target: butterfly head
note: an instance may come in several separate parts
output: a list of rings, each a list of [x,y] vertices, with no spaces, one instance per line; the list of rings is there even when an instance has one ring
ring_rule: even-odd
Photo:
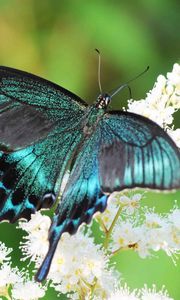
[[[111,101],[111,96],[107,94],[100,94],[97,99],[96,103],[96,107],[100,109],[106,109]]]

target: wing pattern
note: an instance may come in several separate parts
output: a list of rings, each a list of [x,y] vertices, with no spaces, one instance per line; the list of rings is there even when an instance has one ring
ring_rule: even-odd
[[[5,67],[0,67],[0,146],[0,150],[7,152],[9,152],[23,148],[45,138],[57,125],[63,131],[69,129],[69,124],[77,123],[77,120],[81,120],[86,103],[78,97],[57,85],[50,82],[37,76],[21,71]]]
[[[42,208],[48,208],[52,206],[58,193],[64,171],[67,164],[75,148],[81,137],[77,131],[75,131],[65,135],[57,137],[55,134],[48,139],[26,148],[9,154],[5,154],[1,152],[0,163],[0,221],[7,219],[12,223],[18,219],[24,217],[22,218],[30,219],[30,214]]]
[[[103,143],[100,155],[100,173],[101,183],[103,191],[109,192],[121,190],[125,188],[140,187],[147,187],[157,189],[169,189],[178,188],[180,185],[180,154],[176,146],[166,132],[156,124],[148,119],[135,114],[123,112],[111,112],[106,115],[101,125],[103,128]]]
[[[52,222],[49,234],[49,250],[43,263],[37,273],[36,278],[38,281],[42,281],[46,277],[58,242],[63,232],[68,232],[71,234],[75,233],[82,222],[89,223],[94,213],[98,211],[103,212],[106,208],[108,196],[102,193],[100,186],[99,179],[98,154],[99,150],[99,145],[101,141],[101,129],[99,128],[91,137],[84,142],[82,147],[78,153],[75,163],[71,172],[69,180],[63,193],[61,201]]]

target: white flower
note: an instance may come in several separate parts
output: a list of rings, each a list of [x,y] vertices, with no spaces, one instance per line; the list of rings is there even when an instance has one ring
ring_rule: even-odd
[[[137,294],[137,290],[135,290],[131,292],[129,288],[128,288],[126,284],[125,287],[122,287],[110,295],[110,297],[108,297],[108,300],[140,300],[140,299]]]
[[[9,292],[11,293],[12,297],[12,299],[25,300],[35,300],[40,298],[44,296],[45,294],[45,287],[40,287],[42,286],[38,283],[33,282],[35,281],[27,281],[26,276],[27,278],[26,273],[22,272],[19,271],[18,268],[13,268],[8,264],[10,263],[5,263],[1,266],[0,271],[0,295],[5,297],[6,298],[10,299]]]
[[[121,215],[120,216],[113,230],[110,243],[110,250],[114,253],[122,249],[131,249],[137,252],[141,258],[145,258],[148,256],[152,256],[152,251],[156,251],[162,250],[166,252],[166,254],[172,258],[175,264],[176,254],[180,253],[180,224],[179,220],[180,214],[180,210],[176,208],[169,214],[163,216],[154,212],[154,209],[150,209],[148,210],[146,206],[142,211],[144,214],[144,218],[141,214],[141,218],[137,213],[133,216],[129,217]],[[128,198],[124,197],[123,200],[128,202]]]
[[[24,255],[24,260],[31,257],[31,260],[34,261],[38,260],[41,256],[42,259],[46,254],[48,249],[48,232],[50,225],[51,222],[49,217],[41,214],[40,212],[36,212],[38,213],[32,215],[30,220],[29,222],[23,221],[19,222],[19,228],[20,228],[26,231],[29,235],[23,238],[27,241],[22,243],[21,242],[21,247],[20,247]]]
[[[145,226],[150,229],[146,231],[145,239],[150,248],[156,251],[160,250],[160,249],[164,250],[167,254],[167,255],[172,256],[174,252],[174,254],[178,253],[178,250],[180,250],[180,223],[179,219],[180,215],[180,211],[179,209],[175,209],[169,214],[164,216],[164,217],[153,212],[146,213],[145,216]]]
[[[137,101],[131,100],[128,101],[128,111],[140,114],[151,119],[163,127],[168,127],[166,126],[172,124],[173,120],[173,115],[178,108],[180,108],[180,65],[175,64],[171,73],[168,73],[166,79],[163,75],[159,75],[155,84],[152,90],[148,93],[146,99]]]
[[[158,228],[165,225],[165,219],[160,215],[154,212],[150,211],[150,212],[145,213],[145,226],[147,226],[149,228]]]
[[[101,214],[97,214],[97,221],[99,217],[102,222],[108,230],[111,225],[113,220],[114,219],[117,212],[119,203],[118,202],[118,197],[119,193],[114,193],[109,196],[106,210]]]
[[[101,296],[106,294],[106,296],[110,295],[111,292],[115,290],[116,287],[118,287],[120,282],[121,276],[120,272],[119,272],[112,267],[107,270],[104,270],[103,274],[102,274],[100,279],[99,282],[100,282],[99,287],[104,287],[103,288],[103,289],[101,288],[101,293],[97,290],[96,294]]]
[[[116,225],[113,231],[112,236],[112,246],[111,244],[112,250],[113,252],[120,248],[123,248],[130,247],[137,244],[140,238],[139,236],[139,232],[141,232],[139,229],[139,227],[134,227],[134,224],[129,221],[130,220],[125,221],[119,220]]]
[[[99,245],[95,245],[93,239],[79,231],[78,231],[75,236],[71,236],[68,234],[64,234],[59,244],[49,273],[48,278],[52,280],[52,284],[56,290],[63,293],[67,293],[71,291],[75,291],[79,290],[79,286],[82,285],[84,290],[89,291],[88,285],[96,284],[100,290],[107,293],[108,286],[104,284],[104,274],[107,274],[108,264],[108,258],[107,258]],[[114,283],[114,276],[111,274],[108,279],[109,283],[109,286],[113,287]],[[112,272],[110,268],[109,272]]]
[[[107,230],[110,228],[110,227],[117,213],[118,209],[122,207],[122,211],[129,215],[133,214],[140,206],[140,201],[142,198],[143,194],[131,192],[127,192],[126,194],[121,192],[114,192],[109,196],[108,203],[106,210],[101,214],[97,214],[97,221],[101,220],[100,221],[102,225],[102,222]],[[101,225],[101,228],[102,230],[102,226]]]
[[[178,101],[177,100],[178,104],[178,108],[180,108],[180,97],[179,99],[180,93],[180,65],[176,63],[175,63],[173,67],[173,71],[168,73],[167,74],[168,81],[168,85],[173,86],[176,91],[176,97]]]
[[[39,211],[34,214],[31,215],[31,220],[28,222],[24,221],[20,221],[19,223],[19,227],[23,230],[24,230],[31,234],[33,231],[34,235],[39,235],[40,230],[41,231],[45,231],[46,232],[48,227],[51,223],[50,222],[50,218],[47,216],[41,214]]]
[[[148,257],[152,256],[152,254],[150,250],[151,250],[151,248],[148,243],[146,238],[139,240],[134,249],[138,254],[140,258],[144,259]],[[145,238],[145,233],[144,236]]]
[[[18,270],[17,268],[11,268],[11,267],[8,263],[4,263],[1,267],[0,272],[0,290],[1,290],[7,286],[9,286],[11,283],[12,285],[18,282],[22,282],[22,275]]]
[[[149,288],[145,285],[142,289],[138,291],[137,289],[131,292],[129,288],[128,288],[126,284],[125,287],[122,287],[114,292],[114,294],[113,292],[109,298],[108,296],[108,300],[173,300],[173,299],[169,297],[168,293],[164,286],[162,288],[160,291],[157,291],[155,284],[154,286],[153,284],[152,288]]]
[[[173,224],[176,228],[180,230],[180,209],[179,209],[175,207],[175,209],[173,209],[171,213],[168,214],[168,221]]]
[[[139,208],[140,206],[140,201],[142,198],[142,194],[136,193],[137,194],[133,194],[131,197],[125,196],[127,195],[120,196],[120,199],[119,200],[120,204],[124,206],[125,211],[129,214],[133,214],[135,210]]]
[[[172,211],[172,212],[168,214],[167,219],[169,223],[166,229],[166,236],[168,237],[167,239],[168,249],[165,249],[168,255],[171,255],[171,252],[176,249],[177,253],[179,253],[178,250],[180,250],[180,209],[176,208]]]
[[[176,144],[179,149],[180,147],[180,128],[179,128],[175,130],[169,129],[167,129],[168,134],[169,134]]]
[[[157,292],[156,287],[154,284],[152,288],[148,288],[145,284],[145,286],[141,291],[141,298],[139,299],[144,300],[173,300],[173,299],[169,297],[168,292],[166,291],[164,286],[163,286],[161,291]]]
[[[90,232],[86,234],[80,229],[74,236],[70,236],[67,232],[63,234],[57,247],[57,249],[53,259],[48,277],[52,281],[51,285],[55,288],[56,291],[63,293],[77,292],[82,284],[84,290],[89,291],[89,285],[96,284],[101,291],[108,294],[108,289],[113,287],[116,277],[109,266],[109,259],[101,248],[101,246],[94,243],[94,239],[89,236]],[[48,230],[50,223],[50,218],[46,216],[42,216],[41,213],[37,213],[29,223],[21,223],[20,227],[28,232],[25,243],[21,247],[22,251],[26,258],[31,256],[31,260],[35,262],[37,269],[44,258],[44,253],[47,249],[47,243]],[[109,285],[105,284],[104,274],[108,274],[107,273],[111,275],[108,277]],[[41,250],[41,248],[46,248],[45,250]]]
[[[150,228],[146,233],[146,237],[145,237],[148,248],[153,250],[155,251],[159,251],[161,249],[165,249],[167,247],[167,243],[166,241],[167,235],[165,230],[163,229],[165,228]]]
[[[9,261],[11,258],[7,256],[12,252],[12,248],[7,248],[4,243],[0,242],[0,264],[6,261]]]
[[[44,297],[45,293],[45,288],[40,285],[39,283],[32,281],[25,281],[27,282],[15,283],[11,291],[13,299],[24,300],[35,300]]]

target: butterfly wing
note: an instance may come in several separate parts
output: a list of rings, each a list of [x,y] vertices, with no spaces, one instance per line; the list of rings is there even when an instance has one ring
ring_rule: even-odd
[[[176,146],[166,133],[159,126],[145,118],[134,114],[121,112],[105,114],[98,124],[93,134],[88,138],[86,138],[78,154],[69,179],[63,194],[61,202],[57,210],[52,223],[49,234],[49,250],[36,276],[37,281],[42,281],[47,276],[52,259],[59,240],[63,232],[75,233],[82,222],[89,223],[93,215],[97,211],[104,211],[107,203],[108,195],[103,193],[130,187],[139,186],[163,189],[172,188],[179,186],[179,177],[178,173],[180,160],[179,153]]]
[[[100,175],[102,190],[108,193],[121,190],[125,188],[140,187],[144,187],[162,190],[180,188],[180,153],[176,145],[164,130],[154,122],[142,116],[127,112],[110,112],[105,115],[102,124],[104,134],[103,143],[99,157],[100,161]]]
[[[80,119],[87,104],[75,95],[53,83],[34,75],[21,71],[5,67],[0,67],[0,150],[6,152],[10,152],[24,148],[46,137],[55,128],[56,124],[62,131],[68,128],[69,124],[72,124],[76,122]]]
[[[28,73],[5,67],[0,67],[0,169],[0,221],[6,219],[13,222],[22,217],[29,219],[30,214],[43,207],[49,208],[55,200],[67,164],[70,159],[75,147],[79,142],[81,138],[81,134],[78,129],[79,123],[84,113],[84,109],[86,105],[81,99],[60,87],[48,81]]]
[[[12,223],[21,218],[30,219],[30,215],[41,208],[50,208],[54,203],[58,195],[61,182],[66,166],[76,146],[79,142],[81,137],[78,130],[71,132],[67,132],[66,134],[58,135],[56,133],[52,134],[49,138],[39,142],[24,149],[7,154],[1,152],[0,161],[0,221],[4,220],[8,220]]]
[[[82,222],[90,223],[93,214],[97,211],[104,212],[107,202],[107,196],[102,193],[100,186],[99,179],[98,156],[102,133],[101,132],[101,128],[97,128],[95,132],[87,139],[85,141],[78,152],[75,163],[71,172],[69,179],[62,196],[61,201],[56,211],[56,214],[53,219],[49,234],[49,250],[42,265],[38,271],[36,278],[38,281],[42,281],[47,276],[52,259],[58,242],[63,232],[68,232],[71,234],[75,233]]]

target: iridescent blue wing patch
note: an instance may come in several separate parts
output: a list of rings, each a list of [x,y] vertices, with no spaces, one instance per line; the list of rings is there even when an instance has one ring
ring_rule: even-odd
[[[0,220],[7,220],[13,222],[22,217],[29,219],[30,214],[43,207],[50,207],[54,202],[60,187],[62,177],[76,145],[80,142],[81,136],[78,125],[84,113],[84,109],[86,105],[80,98],[51,82],[25,72],[5,67],[0,67],[0,169]]]
[[[174,189],[180,187],[180,152],[175,144],[165,131],[152,121],[139,115],[126,112],[110,112],[104,115],[102,124],[104,137],[100,155],[100,178],[102,189],[103,191],[108,192],[118,191],[125,188],[140,187],[145,187],[155,189]]]
[[[75,95],[53,83],[34,75],[21,71],[5,67],[0,67],[0,150],[7,152],[11,152],[28,146],[44,138],[58,125],[62,131],[67,128],[67,123],[68,121],[68,126],[81,118],[85,107],[87,106],[85,102]]]
[[[21,218],[30,219],[30,215],[41,208],[50,208],[54,203],[58,194],[62,178],[67,164],[75,148],[81,137],[78,131],[70,132],[65,135],[59,135],[57,140],[57,133],[52,134],[49,138],[36,144],[15,152],[7,154],[1,152],[0,163],[0,221],[7,220],[12,223]]]
[[[106,208],[108,196],[102,193],[99,181],[98,155],[99,151],[99,146],[101,143],[101,129],[97,127],[97,130],[86,140],[78,151],[76,160],[70,175],[70,177],[63,193],[61,201],[56,211],[56,214],[53,219],[49,235],[49,250],[42,265],[37,273],[36,278],[38,281],[42,281],[46,277],[58,242],[63,232],[69,232],[70,234],[74,234],[82,222],[89,223],[94,213],[98,211],[103,212]]]

